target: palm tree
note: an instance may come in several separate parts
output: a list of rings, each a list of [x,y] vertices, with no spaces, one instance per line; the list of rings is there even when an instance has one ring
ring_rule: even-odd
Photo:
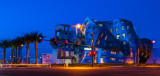
[[[31,37],[30,33],[24,33],[23,36],[24,34],[24,38],[26,45],[27,51],[26,64],[28,64],[29,51],[29,45],[31,42]]]
[[[17,37],[16,40],[16,44],[18,47],[18,63],[20,64],[21,59],[20,54],[21,51],[20,51],[23,46],[23,45],[25,42],[25,40],[23,36],[21,37]]]
[[[5,57],[6,52],[6,48],[10,47],[9,46],[9,44],[8,40],[1,40],[0,42],[0,46],[4,51],[4,64],[6,64]]]
[[[38,57],[37,53],[38,55],[37,51],[37,47],[38,49],[37,44],[37,43],[42,41],[43,35],[41,33],[37,32],[32,32],[30,33],[32,38],[32,42],[34,42],[35,46],[35,53],[36,55],[35,60],[36,60],[35,64],[38,64],[37,58],[38,60],[37,56]]]
[[[9,41],[10,45],[9,43],[11,50],[11,61],[13,64],[13,51],[16,46],[15,43],[15,39]]]

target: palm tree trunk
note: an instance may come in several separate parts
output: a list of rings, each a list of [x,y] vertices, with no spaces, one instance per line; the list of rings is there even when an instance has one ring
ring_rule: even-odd
[[[11,59],[12,65],[13,63],[13,47],[12,50]]]
[[[29,52],[29,44],[28,42],[26,48],[27,46],[27,55],[26,60],[26,64],[28,64]]]
[[[36,58],[35,56],[36,60],[35,64],[38,64],[37,57],[38,52],[37,54],[37,47],[38,49],[37,45],[38,41],[36,39],[34,42],[35,46],[35,50]]]
[[[16,47],[16,54],[15,61],[17,65],[17,45]]]
[[[20,52],[21,46],[19,44],[18,49],[18,64],[20,64],[20,61],[21,57],[20,56]]]
[[[5,50],[4,48],[4,64],[6,64],[5,61],[6,63],[5,58],[6,48]]]

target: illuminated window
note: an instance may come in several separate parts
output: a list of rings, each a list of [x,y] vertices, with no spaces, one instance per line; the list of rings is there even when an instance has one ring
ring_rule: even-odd
[[[118,27],[116,27],[116,32],[119,31]]]
[[[110,32],[112,33],[113,32],[113,28],[110,28]]]
[[[102,32],[101,37],[103,37],[104,32],[103,34]]]
[[[125,38],[125,33],[122,33],[122,38]]]
[[[119,59],[119,62],[124,62],[124,59]]]
[[[105,37],[105,41],[107,38],[107,34]]]
[[[74,56],[74,51],[71,51],[71,56]]]
[[[98,24],[99,26],[103,26],[103,24]]]
[[[100,42],[100,41],[99,39],[97,44],[101,43]]]
[[[85,25],[88,25],[89,21],[87,20],[85,23]]]
[[[124,25],[122,25],[121,28],[121,30],[125,30]]]
[[[57,32],[57,36],[60,36],[60,32]]]
[[[123,45],[126,45],[126,40],[124,40],[123,43]]]
[[[115,51],[111,51],[111,55],[112,54],[116,55],[116,52]]]
[[[66,51],[66,57],[69,57],[69,51]]]
[[[131,29],[130,28],[129,24],[128,26],[127,24],[127,30]]]
[[[96,48],[95,47],[95,51],[98,51],[100,49]]]
[[[110,60],[115,61],[115,58],[110,58]]]
[[[120,37],[118,33],[116,36],[116,39],[119,39]]]
[[[102,50],[102,52],[107,52],[107,50]]]
[[[63,51],[60,51],[60,55],[62,58],[63,55]]]

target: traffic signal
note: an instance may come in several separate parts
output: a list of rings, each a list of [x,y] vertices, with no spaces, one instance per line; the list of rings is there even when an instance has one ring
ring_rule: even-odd
[[[90,56],[92,56],[92,52],[90,50],[89,55]]]
[[[69,41],[65,40],[65,46],[67,46],[68,42]]]
[[[94,57],[96,54],[95,50],[93,53]]]
[[[53,39],[54,45],[57,45],[57,39]]]
[[[76,47],[78,47],[78,42],[75,43]]]

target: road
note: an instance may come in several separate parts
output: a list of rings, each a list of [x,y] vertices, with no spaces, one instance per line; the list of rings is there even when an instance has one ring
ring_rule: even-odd
[[[95,68],[81,67],[65,68],[47,68],[43,67],[45,68],[0,68],[0,76],[160,76],[160,67],[105,67],[101,68],[103,67]]]

